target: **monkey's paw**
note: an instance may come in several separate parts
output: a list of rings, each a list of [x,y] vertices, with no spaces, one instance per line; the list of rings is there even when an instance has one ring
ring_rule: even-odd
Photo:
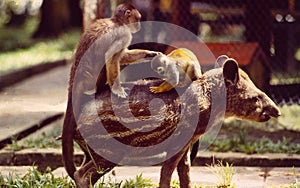
[[[163,53],[160,52],[152,51],[150,51],[146,54],[145,58],[154,57]]]
[[[112,92],[113,93],[119,97],[122,98],[126,98],[128,96],[123,87],[120,86],[116,87],[112,86],[111,90]]]
[[[155,86],[151,86],[153,87],[149,87],[150,91],[150,92],[155,93],[159,93],[164,92],[159,88],[161,87]]]

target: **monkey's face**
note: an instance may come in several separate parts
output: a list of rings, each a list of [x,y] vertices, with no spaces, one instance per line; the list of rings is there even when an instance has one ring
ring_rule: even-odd
[[[139,10],[133,9],[135,10],[131,10],[130,13],[128,13],[126,14],[127,18],[127,23],[130,29],[131,33],[135,33],[139,31],[141,28],[141,24],[140,22],[141,18],[141,14],[137,11]]]
[[[168,58],[164,55],[158,55],[152,59],[151,64],[151,68],[160,75],[164,77],[166,76],[166,67],[168,63]]]

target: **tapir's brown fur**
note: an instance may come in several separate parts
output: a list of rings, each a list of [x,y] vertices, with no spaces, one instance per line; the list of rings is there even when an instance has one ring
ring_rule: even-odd
[[[194,133],[192,137],[180,151],[162,164],[159,186],[162,188],[170,187],[171,177],[173,172],[177,167],[181,188],[193,187],[190,180],[190,164],[188,154],[190,145],[199,139],[199,138],[205,131],[210,118],[218,120],[222,117],[222,111],[218,112],[218,105],[214,117],[210,117],[212,114],[212,103],[211,99],[213,89],[216,97],[226,94],[225,102],[226,106],[225,117],[234,116],[239,118],[261,122],[267,121],[272,117],[277,117],[281,114],[274,102],[263,92],[256,87],[245,72],[238,68],[236,61],[232,59],[228,59],[221,68],[214,69],[205,73],[202,77],[191,84],[181,98],[188,100],[195,100],[192,96],[196,95],[196,101],[190,101],[190,103],[195,105],[187,113],[193,114],[196,108],[200,110],[199,120]],[[94,183],[104,174],[118,164],[116,164],[105,159],[96,153],[93,148],[88,147],[85,141],[81,135],[82,131],[92,138],[93,134],[97,134],[97,117],[104,124],[105,128],[111,131],[110,134],[115,136],[115,138],[125,143],[132,144],[136,146],[144,146],[144,144],[155,145],[157,140],[162,139],[166,139],[172,132],[176,126],[176,113],[177,113],[176,102],[172,104],[172,101],[177,101],[175,95],[176,91],[173,90],[163,94],[153,94],[149,92],[149,83],[138,83],[133,89],[131,96],[133,99],[141,91],[146,98],[139,98],[140,101],[130,103],[133,114],[135,108],[142,108],[147,109],[147,100],[149,101],[156,97],[160,97],[165,101],[170,101],[170,104],[166,105],[167,111],[174,111],[175,113],[171,113],[170,117],[175,117],[169,119],[163,128],[155,129],[157,134],[141,135],[136,134],[136,132],[127,130],[125,132],[117,119],[111,106],[111,100],[109,91],[103,93],[99,95],[97,100],[102,101],[100,109],[95,114],[85,110],[81,115],[78,125],[81,129],[81,133],[77,128],[74,139],[93,160],[89,160],[78,170],[74,174],[76,183],[78,187],[89,187],[89,183]],[[121,158],[129,153],[121,149],[116,155]],[[128,102],[124,105],[120,102],[118,109],[121,111],[128,107]],[[87,103],[86,109],[93,108],[96,103]],[[185,124],[186,130],[191,129],[193,125]],[[99,139],[99,144],[105,144],[103,140]],[[141,114],[144,118],[147,114]],[[148,118],[151,118],[151,114],[148,114]],[[179,121],[186,121],[184,118]],[[137,117],[135,121],[139,120]]]

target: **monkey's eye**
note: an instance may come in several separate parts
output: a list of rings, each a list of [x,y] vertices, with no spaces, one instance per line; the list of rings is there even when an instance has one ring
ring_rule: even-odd
[[[157,69],[157,73],[161,75],[164,75],[165,72],[163,67],[158,67]]]

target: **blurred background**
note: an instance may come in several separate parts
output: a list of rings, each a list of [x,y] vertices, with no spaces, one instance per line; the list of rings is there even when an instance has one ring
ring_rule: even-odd
[[[264,128],[260,128],[252,123],[240,121],[228,122],[228,129],[235,131],[235,127],[239,127],[237,134],[240,139],[239,142],[244,142],[245,132],[258,132],[257,129],[264,129],[263,135],[269,135],[271,140],[282,139],[282,135],[292,139],[284,141],[288,144],[292,140],[299,143],[297,136],[300,130],[300,15],[300,1],[296,0],[184,0],[133,0],[129,1],[117,0],[0,0],[0,76],[40,64],[51,63],[61,60],[71,59],[81,34],[88,25],[98,18],[110,17],[112,12],[119,3],[130,2],[142,13],[142,20],[169,22],[185,28],[196,35],[207,44],[215,56],[225,54],[237,59],[241,67],[248,73],[258,87],[264,91],[275,101],[279,104],[283,114],[279,119],[271,121],[265,124]],[[162,41],[167,36],[171,36],[174,43],[186,45],[197,50],[197,46],[193,47],[193,41],[184,41],[173,32],[153,29],[156,33],[155,37],[160,37]],[[148,45],[141,45],[137,47],[166,52],[168,46]],[[204,70],[211,68],[214,62],[209,62],[202,59],[200,63]],[[278,138],[272,131],[287,131]],[[300,145],[298,144],[293,153],[300,153]],[[249,127],[243,129],[243,124]],[[230,141],[227,145],[235,144]],[[215,146],[221,148],[225,146]]]

